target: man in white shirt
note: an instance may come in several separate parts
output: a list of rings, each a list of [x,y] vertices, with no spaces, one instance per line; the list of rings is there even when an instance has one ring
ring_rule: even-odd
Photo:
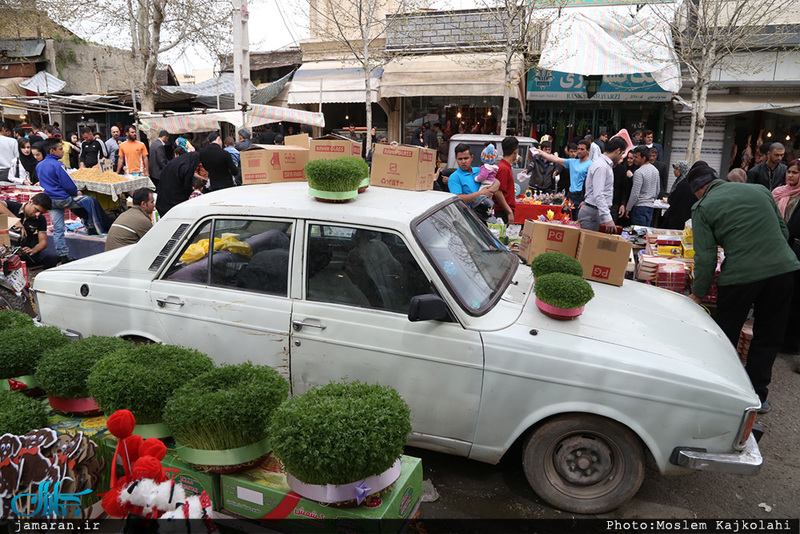
[[[12,130],[4,123],[0,123],[0,181],[6,181],[8,176],[9,171],[13,159],[19,157],[18,145],[17,141],[12,138]]]
[[[627,153],[628,146],[626,141],[620,137],[614,137],[605,143],[604,152],[594,160],[588,170],[585,182],[586,194],[584,204],[579,213],[579,221],[581,228],[586,230],[611,232],[616,228],[611,215],[610,210],[613,200],[614,177],[613,168]]]

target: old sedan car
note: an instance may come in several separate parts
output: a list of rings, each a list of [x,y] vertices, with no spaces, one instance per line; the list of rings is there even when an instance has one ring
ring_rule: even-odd
[[[405,191],[373,187],[349,204],[327,204],[310,199],[306,183],[238,186],[178,205],[136,244],[39,273],[34,286],[41,321],[84,335],[107,335],[181,345],[202,350],[221,363],[255,362],[276,368],[290,380],[293,395],[340,378],[392,385],[412,407],[413,445],[496,464],[516,442],[522,442],[522,467],[533,489],[552,506],[583,514],[611,510],[631,498],[642,484],[648,452],[665,475],[704,469],[751,475],[760,468],[761,456],[751,430],[760,403],[731,344],[705,312],[684,296],[629,281],[621,287],[592,283],[596,295],[579,319],[563,322],[540,314],[531,295],[534,281],[529,267],[504,248],[457,197],[443,193]]]

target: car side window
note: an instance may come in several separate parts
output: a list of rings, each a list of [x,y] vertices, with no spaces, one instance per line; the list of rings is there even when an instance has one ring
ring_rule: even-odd
[[[310,228],[307,244],[306,289],[307,300],[342,303],[403,313],[407,313],[411,297],[429,292],[430,283],[401,238],[394,234],[356,228],[313,224]]]
[[[212,230],[210,221],[201,226],[167,272],[166,279],[199,283],[209,283],[213,286],[234,288],[283,296],[288,296],[289,260],[289,251],[292,226],[290,222],[245,219],[219,218],[214,221]],[[213,231],[213,240],[209,239]],[[213,247],[208,246],[213,241]]]

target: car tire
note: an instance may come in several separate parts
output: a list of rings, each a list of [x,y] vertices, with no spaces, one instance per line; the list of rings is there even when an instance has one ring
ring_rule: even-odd
[[[644,480],[645,466],[645,454],[643,446],[637,436],[624,426],[614,421],[599,416],[574,414],[551,420],[539,427],[528,436],[523,449],[523,469],[530,486],[544,501],[557,508],[574,513],[589,514],[604,513],[617,508],[635,495]]]
[[[6,288],[0,286],[0,309],[6,309],[31,315],[27,305],[26,298],[18,296],[13,292]]]

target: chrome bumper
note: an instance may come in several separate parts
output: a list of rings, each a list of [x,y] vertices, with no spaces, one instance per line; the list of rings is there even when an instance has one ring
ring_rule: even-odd
[[[677,449],[677,464],[695,470],[718,472],[741,475],[754,475],[758,473],[762,465],[763,461],[759,448],[754,436],[750,435],[743,451],[731,453],[712,453],[687,449]]]

